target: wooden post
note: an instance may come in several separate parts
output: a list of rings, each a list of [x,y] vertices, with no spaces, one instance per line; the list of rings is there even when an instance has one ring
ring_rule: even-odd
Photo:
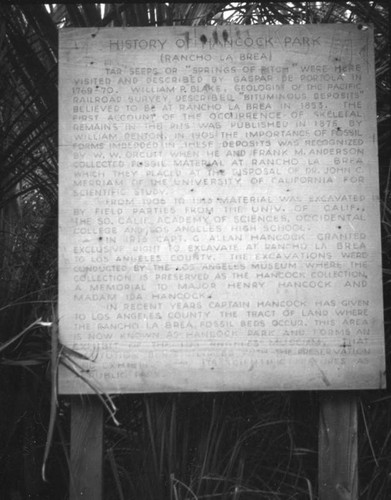
[[[103,500],[103,495],[102,467],[103,461],[103,410],[102,405],[97,396],[74,396],[71,400],[71,430],[70,491],[69,500]]]
[[[318,452],[319,460],[319,500],[358,500],[358,480],[357,429],[357,404],[356,395],[351,392],[331,392],[320,395],[320,412]]]

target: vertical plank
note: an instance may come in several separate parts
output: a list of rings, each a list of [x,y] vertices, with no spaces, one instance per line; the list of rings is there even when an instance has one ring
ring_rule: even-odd
[[[351,392],[331,392],[320,395],[320,412],[318,453],[319,459],[319,500],[358,500],[358,480],[357,431],[357,402],[356,395]]]
[[[70,500],[103,500],[103,494],[102,467],[103,459],[103,410],[102,405],[96,396],[87,396],[81,397],[75,396],[71,398],[71,442],[70,487]]]

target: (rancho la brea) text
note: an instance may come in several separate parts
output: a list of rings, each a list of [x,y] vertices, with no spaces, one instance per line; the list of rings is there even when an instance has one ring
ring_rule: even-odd
[[[384,363],[374,68],[372,29],[362,30],[353,25],[308,25],[304,26],[242,26],[106,29],[62,29],[60,40],[60,176],[59,313],[61,342],[74,351],[72,366],[82,377],[65,368],[60,373],[61,393],[92,392],[90,384],[107,393],[132,392],[335,389],[384,388]]]

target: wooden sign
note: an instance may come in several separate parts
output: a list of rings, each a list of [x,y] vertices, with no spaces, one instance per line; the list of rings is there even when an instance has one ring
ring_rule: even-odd
[[[59,309],[61,343],[83,356],[70,354],[72,370],[61,368],[59,392],[73,394],[97,390],[111,393],[134,392],[335,389],[384,388],[384,356],[373,33],[353,25],[249,26],[230,25],[214,27],[63,29],[60,35],[60,180]]]

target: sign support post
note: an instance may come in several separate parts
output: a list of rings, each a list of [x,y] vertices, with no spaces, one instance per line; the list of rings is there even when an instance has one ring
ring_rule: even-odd
[[[70,469],[70,500],[103,500],[103,407],[97,396],[87,396],[83,397],[73,396],[71,399],[71,436]]]
[[[319,500],[358,500],[358,474],[357,427],[357,398],[355,392],[329,392],[320,394],[320,410],[319,429],[318,454]]]
[[[357,398],[354,392],[329,392],[320,394],[320,407],[318,453],[318,475],[319,483],[318,492],[320,500],[358,500],[358,437]],[[97,396],[88,396],[84,398],[72,397],[71,404],[71,451],[70,474],[70,500],[103,500],[103,408]]]

